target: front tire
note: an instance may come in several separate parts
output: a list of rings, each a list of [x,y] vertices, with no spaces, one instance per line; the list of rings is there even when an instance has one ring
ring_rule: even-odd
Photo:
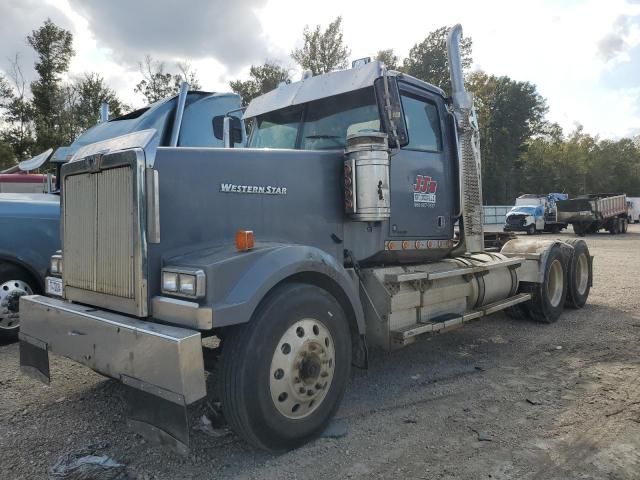
[[[221,380],[220,390],[224,414],[230,426],[237,434],[255,447],[273,452],[281,452],[297,447],[318,436],[326,427],[340,405],[349,377],[351,361],[351,338],[346,316],[340,305],[333,296],[321,288],[306,284],[291,283],[281,285],[264,300],[249,323],[233,328],[225,338],[222,345]]]
[[[6,263],[0,263],[0,338],[11,340],[17,340],[20,322],[19,313],[19,298],[24,295],[30,295],[34,294],[36,290],[32,277],[22,269],[12,264]]]
[[[536,228],[535,224],[532,224],[527,227],[526,232],[528,235],[532,235],[536,233]]]

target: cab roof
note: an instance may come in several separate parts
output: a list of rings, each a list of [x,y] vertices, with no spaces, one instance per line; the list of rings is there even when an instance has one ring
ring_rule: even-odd
[[[256,117],[265,113],[278,110],[292,106],[304,104],[313,101],[373,86],[375,80],[383,76],[384,64],[378,61],[372,61],[360,67],[332,72],[326,74],[310,77],[299,81],[281,85],[275,89],[252,100],[244,114],[245,119]],[[441,95],[446,96],[440,88],[410,76],[394,71],[387,71],[388,75],[397,77],[407,82]]]

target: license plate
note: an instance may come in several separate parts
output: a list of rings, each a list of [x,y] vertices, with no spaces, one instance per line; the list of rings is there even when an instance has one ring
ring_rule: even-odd
[[[63,292],[62,278],[50,277],[46,277],[46,293],[49,294],[62,297]]]

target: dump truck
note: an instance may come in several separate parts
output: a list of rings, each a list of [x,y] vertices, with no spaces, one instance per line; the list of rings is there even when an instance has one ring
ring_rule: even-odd
[[[557,201],[558,220],[571,224],[576,235],[583,236],[589,233],[596,233],[603,228],[613,234],[627,233],[628,217],[628,211],[627,198],[625,194],[590,194],[579,196],[574,199]]]
[[[246,149],[159,147],[155,128],[82,148],[62,170],[62,254],[54,257],[49,295],[21,296],[20,362],[24,372],[50,382],[49,355],[61,355],[121,382],[129,405],[128,424],[145,437],[186,453],[190,445],[187,407],[206,398],[220,407],[229,426],[242,438],[256,447],[279,453],[303,444],[322,433],[340,405],[353,366],[366,369],[371,347],[391,351],[499,311],[521,319],[549,323],[557,321],[565,306],[582,307],[589,297],[593,262],[585,241],[519,238],[507,242],[498,253],[484,250],[479,135],[471,95],[465,90],[459,48],[462,30],[459,24],[449,32],[448,49],[453,94],[450,99],[441,89],[375,62],[282,85],[251,102],[243,117],[253,125]],[[203,362],[203,340],[206,336],[209,361]]]
[[[527,194],[519,196],[516,200],[515,206],[506,214],[504,231],[522,231],[528,234],[534,234],[539,231],[550,232],[556,234],[567,227],[567,223],[559,222],[557,218],[556,205],[556,201],[568,199],[568,195],[563,193],[552,193],[545,195]]]

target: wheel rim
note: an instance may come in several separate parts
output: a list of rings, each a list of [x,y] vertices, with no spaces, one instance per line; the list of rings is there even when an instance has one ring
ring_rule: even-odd
[[[550,303],[552,307],[556,307],[561,303],[563,288],[563,272],[562,265],[559,260],[555,259],[552,263],[549,270],[549,274],[547,284],[547,292]]]
[[[0,329],[15,329],[19,327],[19,298],[24,295],[32,295],[34,290],[25,282],[21,280],[8,280],[0,285]]]
[[[589,277],[589,271],[588,260],[585,254],[583,253],[577,257],[575,274],[576,278],[576,285],[577,291],[579,295],[583,295],[586,291],[588,285]]]
[[[321,321],[307,318],[297,322],[288,328],[278,343],[274,352],[270,367],[270,391],[273,402],[276,408],[283,416],[293,419],[299,419],[308,416],[320,406],[325,398],[333,379],[335,367],[335,353],[333,339],[329,331]]]

